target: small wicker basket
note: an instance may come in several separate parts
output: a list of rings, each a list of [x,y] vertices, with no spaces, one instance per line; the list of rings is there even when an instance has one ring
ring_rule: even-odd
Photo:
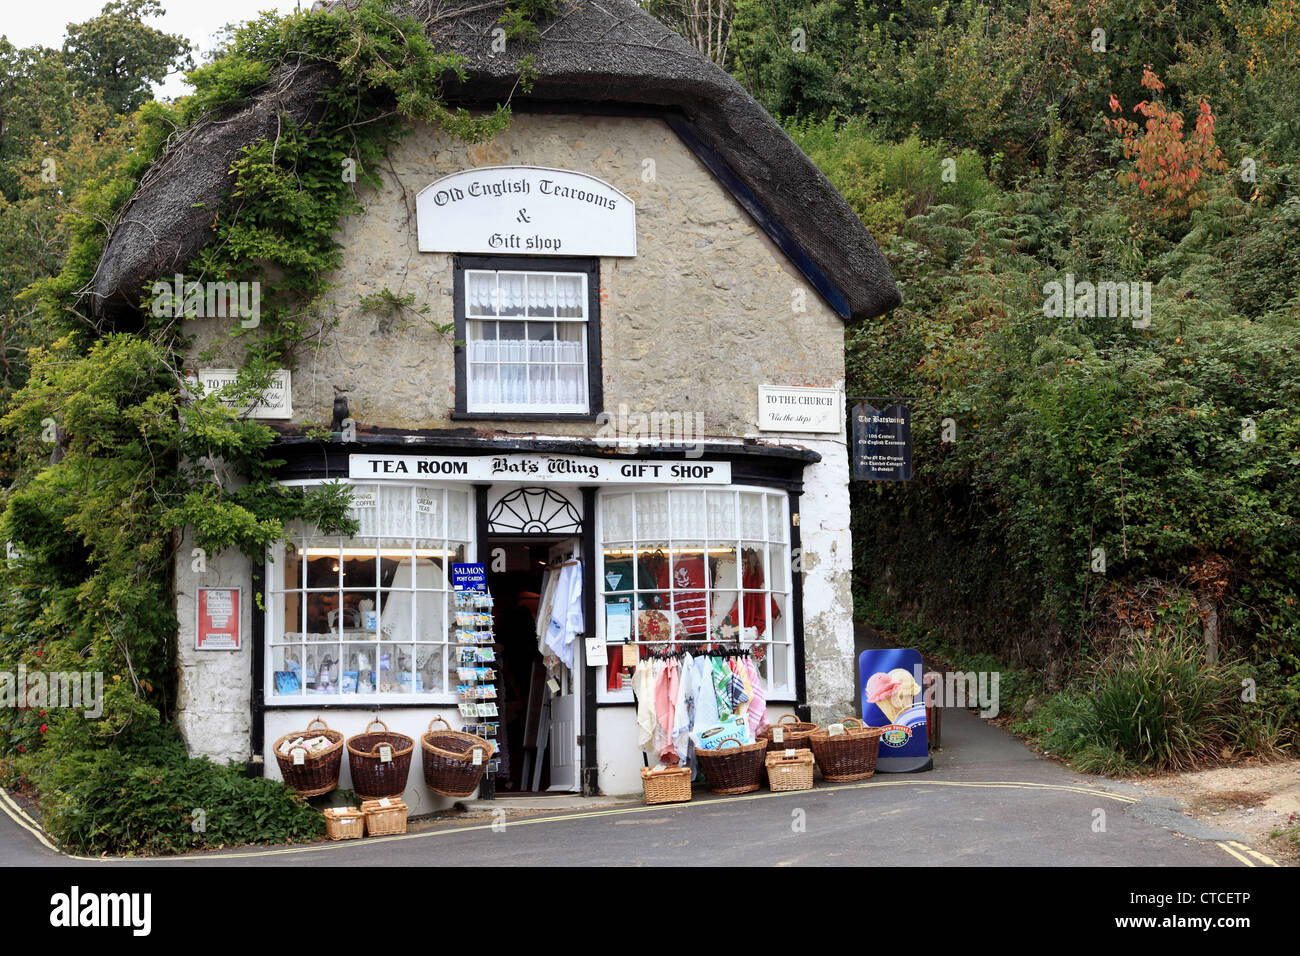
[[[391,732],[383,721],[376,718],[369,723],[364,732],[349,738],[346,742],[354,792],[363,799],[371,799],[399,797],[405,790],[415,741],[407,735]],[[369,729],[376,724],[383,728],[382,732],[371,733]],[[388,760],[384,759],[384,747],[388,748]]]
[[[408,807],[402,800],[384,798],[379,800],[364,800],[361,805],[361,811],[364,816],[367,835],[376,836],[406,833]]]
[[[323,811],[328,838],[333,841],[362,838],[364,831],[363,814],[357,808],[349,807],[328,808]]]
[[[646,805],[689,801],[692,795],[691,782],[691,772],[689,768],[668,767],[657,770],[641,768],[642,777]]]
[[[304,731],[289,733],[277,739],[272,748],[285,783],[289,787],[297,791],[300,796],[311,797],[326,794],[337,788],[341,765],[344,736],[340,731],[331,730],[321,718],[317,716]],[[318,736],[326,737],[330,742],[329,746],[314,753],[304,750],[305,756],[301,764],[295,764],[292,750],[288,755],[281,753],[281,746],[300,737],[309,738]],[[311,729],[318,723],[322,729],[318,730]]]
[[[752,792],[761,788],[767,739],[761,739],[752,744],[744,744],[736,737],[724,738],[716,750],[696,749],[697,758],[712,791],[717,794],[730,795]]]
[[[791,748],[765,755],[765,763],[770,789],[775,792],[808,790],[813,788],[814,766],[815,761],[811,749]]]
[[[799,721],[794,714],[786,714],[781,717],[777,724],[768,726],[759,735],[767,740],[769,751],[795,748],[809,749],[809,736],[820,728],[816,723]],[[775,739],[778,729],[782,739],[779,741]]]
[[[845,729],[845,733],[832,736],[827,729],[810,735],[811,748],[824,779],[830,782],[848,782],[869,778],[874,774],[883,727],[866,727],[858,718],[846,718],[841,721]]]

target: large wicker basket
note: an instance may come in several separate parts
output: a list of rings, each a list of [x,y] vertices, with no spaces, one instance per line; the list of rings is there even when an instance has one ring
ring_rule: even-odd
[[[743,744],[735,736],[722,740],[717,750],[696,749],[696,756],[712,791],[718,794],[739,794],[758,790],[762,781],[767,740],[761,739],[752,744]]]
[[[406,787],[414,745],[414,739],[404,734],[391,732],[383,721],[376,718],[368,724],[365,731],[348,739],[347,744],[353,789],[358,796],[364,799],[392,798],[400,796]],[[369,732],[376,723],[383,728],[382,732]],[[389,749],[389,760],[383,760],[385,746]]]
[[[690,801],[692,795],[691,782],[692,773],[689,768],[668,767],[657,770],[642,767],[641,772],[646,804],[655,804]]]
[[[423,771],[426,784],[435,794],[454,797],[468,797],[474,793],[494,752],[494,746],[490,741],[472,734],[453,730],[443,718],[435,718],[430,721],[428,730],[421,738],[423,757]],[[481,750],[479,763],[474,762],[474,749]],[[442,722],[444,729],[434,730],[434,723]]]
[[[846,782],[866,779],[874,774],[881,735],[884,728],[866,726],[857,718],[846,718],[842,721],[846,732],[832,736],[828,730],[817,731],[810,736],[811,748],[824,779],[830,782]]]
[[[770,789],[775,792],[808,790],[813,788],[814,756],[810,749],[800,748],[790,748],[768,753],[765,758],[765,763]]]
[[[766,727],[759,736],[767,740],[769,751],[788,749],[809,749],[809,736],[820,728],[816,723],[799,721],[795,715],[787,714],[782,716],[777,724]],[[774,731],[780,729],[782,740],[777,742]]]
[[[276,740],[272,748],[285,783],[305,798],[326,794],[337,788],[340,771],[344,737],[342,732],[329,729],[326,723],[318,717],[309,724],[307,730],[284,735]],[[331,741],[330,746],[314,753],[306,752],[303,763],[295,765],[292,750],[287,756],[279,751],[283,744],[301,737],[310,738],[322,735]],[[311,730],[318,723],[323,730]]]

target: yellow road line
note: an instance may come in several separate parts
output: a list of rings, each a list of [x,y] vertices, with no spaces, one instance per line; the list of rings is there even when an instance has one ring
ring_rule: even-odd
[[[13,799],[6,790],[0,787],[0,808],[20,827],[32,834],[44,847],[62,856],[62,851],[48,839],[43,830]]]
[[[1251,856],[1263,863],[1269,866],[1280,867],[1279,864],[1266,855],[1252,848],[1237,841],[1227,841],[1230,845]]]
[[[1226,843],[1221,841],[1216,841],[1216,845],[1227,853],[1241,862],[1248,867],[1255,867],[1256,865],[1252,860],[1236,851]]]

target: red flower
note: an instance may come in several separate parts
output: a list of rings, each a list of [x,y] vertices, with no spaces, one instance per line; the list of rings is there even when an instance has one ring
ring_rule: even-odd
[[[35,653],[37,657],[42,657],[44,652],[40,650],[36,650]]]
[[[40,713],[41,717],[46,715],[46,710],[41,708]]]
[[[40,733],[43,734],[47,732],[48,728],[47,724],[42,724],[40,728]]]
[[[17,751],[21,753],[25,753],[25,747],[21,744],[16,747]]]
[[[1164,528],[1164,530],[1171,530],[1171,526],[1165,525],[1167,526],[1163,526]]]

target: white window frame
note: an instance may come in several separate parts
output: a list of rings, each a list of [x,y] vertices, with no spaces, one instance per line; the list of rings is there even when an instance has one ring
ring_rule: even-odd
[[[737,567],[736,596],[743,623],[745,595],[762,593],[765,607],[772,597],[777,599],[781,610],[779,639],[771,639],[777,624],[769,620],[767,633],[757,643],[767,645],[769,655],[783,653],[786,659],[787,685],[773,685],[772,678],[775,668],[769,664],[764,675],[764,694],[768,702],[793,702],[797,700],[796,683],[795,632],[800,623],[793,618],[793,573],[789,496],[787,492],[767,486],[734,485],[645,485],[615,487],[598,491],[595,521],[597,634],[606,640],[606,601],[610,592],[605,577],[605,498],[629,494],[670,492],[668,537],[653,536],[655,544],[666,540],[670,554],[673,548],[671,510],[672,492],[734,492],[736,538],[714,539],[709,537],[706,503],[703,545],[706,555],[711,545],[735,546],[738,563],[745,544],[761,543],[742,534],[739,494],[762,494],[764,589],[743,589],[743,568]],[[595,675],[598,704],[635,703],[635,698],[627,681],[621,690],[611,691],[607,687],[608,666],[599,666]],[[773,549],[779,549],[785,563],[782,587],[772,587],[771,563]],[[774,535],[768,503],[774,499],[779,502],[780,540]],[[691,638],[679,642],[689,650],[691,645],[714,642],[717,638],[707,635],[699,639]],[[715,584],[711,580],[707,590],[706,617],[711,615]],[[638,573],[635,555],[639,539],[634,519],[632,543],[634,574]],[[636,634],[635,602],[633,613],[635,642],[643,646],[649,643]],[[659,590],[642,588],[634,580],[634,590]],[[692,547],[698,538],[691,536]]]
[[[578,415],[590,414],[592,405],[590,376],[591,348],[588,273],[568,270],[467,268],[462,271],[465,335],[466,414],[511,413]],[[529,324],[573,324],[581,330],[581,392],[583,399],[581,403],[503,402],[478,402],[472,400],[472,371],[475,365],[492,364],[474,359],[475,344],[494,340],[471,338],[472,322],[515,322]],[[528,304],[525,300],[525,314],[517,316],[475,315],[470,297],[471,278],[477,274],[491,274],[499,277],[504,275],[579,278],[581,285],[579,299],[582,316],[547,316],[531,317],[527,314]],[[523,365],[525,387],[531,393],[531,369],[549,364],[557,369],[556,381],[559,382],[558,367],[565,364],[577,366],[579,363],[561,363],[555,354],[551,362],[535,362],[526,354],[522,361],[502,360],[499,350],[495,360],[499,380],[502,366]],[[525,337],[524,343],[533,341]]]
[[[443,647],[443,691],[438,693],[407,692],[341,693],[307,693],[304,679],[299,695],[276,694],[274,657],[276,648],[295,646],[285,641],[284,594],[288,593],[332,592],[339,588],[305,588],[305,578],[300,578],[297,587],[287,588],[282,580],[287,542],[282,539],[266,550],[264,589],[266,596],[263,637],[263,701],[268,708],[332,705],[366,707],[385,704],[455,706],[461,702],[456,693],[456,670],[460,646],[453,638],[454,603],[450,569],[450,553],[458,546],[465,545],[465,563],[475,563],[475,496],[471,487],[465,485],[341,479],[297,479],[280,482],[285,486],[311,487],[336,483],[352,486],[406,490],[410,495],[413,512],[417,492],[441,493],[442,523],[441,550],[445,559],[441,589],[417,589],[413,580],[410,588],[412,631],[409,639],[390,642],[397,649],[415,646],[417,659],[419,646]],[[423,593],[442,594],[442,618],[447,628],[440,641],[417,641],[420,602],[414,596]],[[299,542],[305,537],[332,538],[340,547],[373,548],[377,558],[380,554],[379,536],[316,535],[309,532],[291,536]],[[464,494],[466,506],[464,538],[450,536],[449,494]],[[336,637],[319,643],[327,646],[370,643],[344,637],[344,616],[339,614]],[[306,600],[300,601],[300,620],[289,633],[305,632]],[[295,644],[301,651],[299,659],[306,670],[306,650],[310,645],[305,636]],[[373,586],[378,611],[380,586],[377,579]],[[410,536],[411,556],[415,557],[417,538]],[[374,640],[377,654],[383,644],[377,631]],[[384,588],[390,594],[407,589]],[[342,680],[341,660],[336,678]]]

